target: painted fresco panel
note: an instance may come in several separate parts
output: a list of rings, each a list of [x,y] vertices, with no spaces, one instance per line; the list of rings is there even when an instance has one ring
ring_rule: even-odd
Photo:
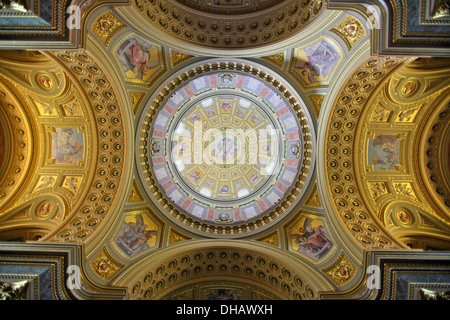
[[[127,39],[117,48],[116,53],[125,76],[125,78],[132,82],[145,83],[149,82],[150,80],[163,66],[162,57],[160,53],[160,48],[137,37],[131,37]]]
[[[401,141],[397,137],[397,135],[381,134],[376,134],[373,139],[369,139],[368,148],[368,165],[372,165],[374,171],[381,170],[396,170],[396,166],[400,164],[400,151]]]
[[[159,225],[149,218],[145,212],[138,211],[136,212],[132,212],[126,215],[118,232],[115,237],[115,241],[118,246],[126,255],[131,257],[137,254],[148,250],[156,246],[158,241],[158,235],[161,231]]]
[[[291,250],[307,256],[316,261],[322,258],[329,252],[333,245],[323,221],[312,217],[303,216],[288,228],[288,232],[290,240],[290,244]]]
[[[79,132],[77,128],[56,128],[54,133],[51,134],[52,152],[51,156],[55,161],[56,164],[77,164],[78,160],[83,159],[84,155],[84,134]]]
[[[295,50],[294,55],[294,61],[291,67],[291,71],[296,78],[306,87],[311,87],[324,85],[328,85],[342,58],[342,54],[331,41],[322,38],[321,40]]]

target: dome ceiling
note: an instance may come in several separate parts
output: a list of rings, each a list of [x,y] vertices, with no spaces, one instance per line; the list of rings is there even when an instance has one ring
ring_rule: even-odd
[[[291,196],[294,187],[297,197],[307,188],[314,162],[312,155],[314,137],[311,120],[303,101],[291,89],[287,89],[291,98],[286,100],[287,93],[281,95],[279,88],[285,81],[274,74],[258,77],[243,70],[251,68],[261,73],[269,71],[245,61],[240,61],[226,67],[224,71],[217,71],[213,68],[180,84],[170,92],[166,91],[155,116],[149,115],[156,109],[154,105],[149,106],[144,118],[144,129],[138,139],[145,142],[147,154],[141,152],[141,157],[146,159],[142,172],[152,177],[158,184],[161,194],[175,205],[177,214],[182,211],[190,220],[199,222],[196,230],[210,235],[241,236],[247,233],[248,222],[255,225],[255,220],[268,214],[276,218],[274,209]],[[285,215],[295,205],[295,201],[289,200],[281,215]],[[300,175],[305,183],[296,186],[295,182]],[[185,70],[195,70],[200,65],[193,65]],[[227,63],[214,61],[215,66]],[[162,198],[153,198],[156,204]],[[273,86],[277,81],[278,87]]]
[[[220,296],[221,292],[248,299],[320,299],[326,296],[367,297],[375,293],[365,286],[371,252],[396,252],[409,260],[420,249],[449,249],[449,134],[450,71],[448,60],[405,56],[405,44],[395,48],[392,56],[373,54],[388,41],[383,37],[391,31],[397,33],[402,23],[376,29],[363,5],[321,0],[284,1],[266,0],[142,0],[80,1],[82,28],[63,35],[67,41],[33,26],[7,29],[9,35],[0,41],[2,48],[36,48],[40,50],[0,51],[0,240],[15,241],[14,250],[21,251],[19,241],[29,241],[25,246],[52,253],[74,247],[74,259],[64,262],[79,264],[84,288],[70,291],[77,297],[148,299],[204,298]],[[46,0],[58,13],[51,21],[60,30],[67,6],[59,6],[57,0]],[[429,40],[438,41],[445,26],[439,16]],[[407,54],[433,51],[426,44],[414,42]],[[410,18],[411,7],[401,14],[398,4],[392,4],[389,14]],[[406,38],[418,30],[420,23],[409,18]],[[2,19],[14,22],[18,15],[0,11]],[[48,12],[28,12],[32,23]],[[450,52],[441,45],[437,55]],[[423,19],[430,21],[428,6]]]
[[[238,203],[237,199],[252,196],[262,185],[266,184],[269,177],[275,174],[276,166],[279,162],[280,150],[274,126],[261,107],[238,95],[219,95],[215,94],[202,99],[192,107],[187,106],[188,114],[184,114],[176,125],[175,131],[169,129],[169,139],[173,145],[169,145],[170,163],[174,164],[175,170],[183,182],[194,191],[196,196],[200,195],[218,202],[218,206],[229,200]],[[214,205],[213,201],[210,206]]]

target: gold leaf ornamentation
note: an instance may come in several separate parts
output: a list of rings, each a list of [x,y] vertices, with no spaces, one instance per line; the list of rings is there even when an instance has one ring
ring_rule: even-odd
[[[268,235],[258,239],[256,240],[267,244],[269,244],[278,247],[279,245],[279,234],[278,230]]]
[[[97,19],[94,23],[91,29],[104,44],[106,46],[108,46],[111,39],[118,31],[126,27],[126,25],[111,12],[107,12],[99,17]]]
[[[169,245],[184,241],[191,240],[191,238],[180,233],[171,228],[170,227],[169,233],[169,237],[168,241]]]
[[[356,275],[357,269],[353,263],[345,256],[343,252],[342,252],[334,264],[328,268],[322,270],[336,285],[341,286],[347,283]]]
[[[360,21],[351,15],[347,15],[337,26],[330,30],[332,32],[336,34],[343,40],[347,47],[349,51],[363,38],[367,35],[367,33],[364,27]]]
[[[124,267],[124,265],[116,261],[111,255],[106,247],[104,247],[95,258],[91,261],[90,265],[93,271],[101,278],[106,281],[108,281],[119,271]]]

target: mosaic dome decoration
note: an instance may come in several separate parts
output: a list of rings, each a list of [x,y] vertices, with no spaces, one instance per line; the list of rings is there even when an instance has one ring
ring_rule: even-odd
[[[311,164],[311,139],[307,114],[300,111],[300,104],[292,106],[293,96],[290,102],[279,91],[264,79],[242,71],[232,70],[212,70],[185,81],[171,91],[160,104],[154,116],[145,119],[143,132],[148,147],[147,162],[151,190],[156,187],[163,191],[160,198],[150,191],[156,203],[161,203],[161,198],[166,197],[165,202],[173,204],[177,215],[182,212],[191,225],[196,221],[200,230],[210,232],[211,228],[240,226],[229,235],[243,234],[247,232],[247,225],[243,231],[242,226],[275,210],[289,195],[293,190],[298,193],[304,186],[297,183],[300,176],[306,181],[309,169],[304,168],[305,163]],[[292,208],[294,203],[284,204],[285,209]]]

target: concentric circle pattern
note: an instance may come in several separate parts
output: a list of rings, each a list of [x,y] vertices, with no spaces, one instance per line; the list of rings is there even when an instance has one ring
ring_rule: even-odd
[[[304,185],[298,185],[298,179],[307,181],[308,170],[304,166],[311,163],[309,121],[298,119],[306,114],[294,109],[290,102],[277,89],[259,77],[238,70],[210,71],[183,82],[168,94],[166,88],[165,97],[154,114],[155,104],[149,108],[142,132],[145,136],[147,154],[143,154],[143,159],[148,159],[143,168],[149,174],[149,193],[157,202],[172,206],[178,223],[183,216],[183,222],[189,221],[191,227],[197,221],[200,230],[210,232],[211,228],[234,226],[260,218],[271,212],[277,212],[273,217],[291,208],[293,203],[284,202],[293,190],[298,193]],[[241,225],[236,232],[243,233],[249,230]],[[282,210],[274,210],[283,202]],[[150,192],[156,189],[160,192]]]

